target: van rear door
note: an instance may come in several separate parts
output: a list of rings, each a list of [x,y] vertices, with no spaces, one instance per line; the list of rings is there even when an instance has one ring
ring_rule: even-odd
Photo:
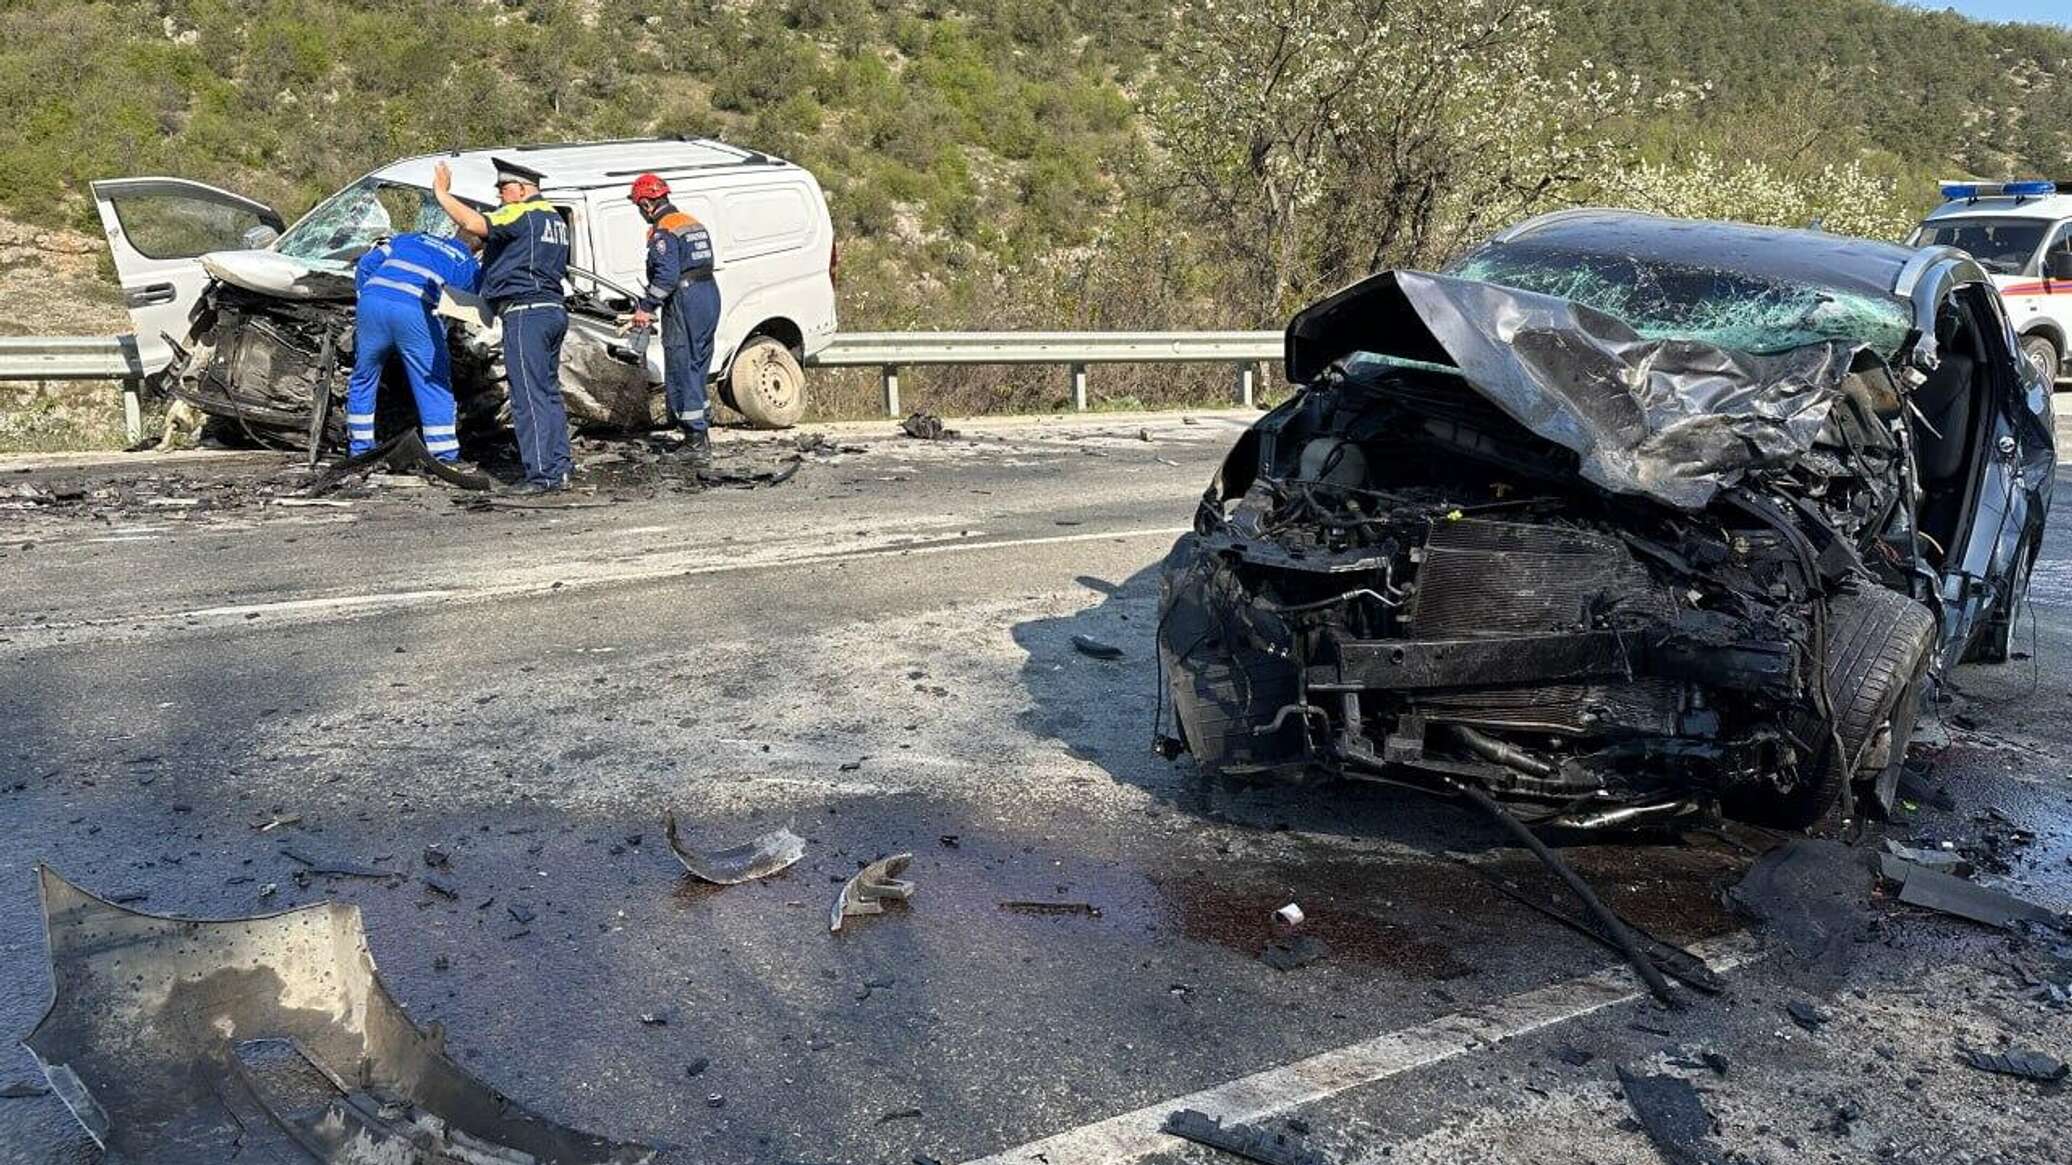
[[[162,367],[172,356],[166,336],[185,341],[192,309],[209,279],[197,258],[209,252],[266,248],[286,227],[282,217],[270,207],[251,199],[200,183],[165,177],[136,177],[92,182],[91,188],[136,335],[140,360],[147,370]]]

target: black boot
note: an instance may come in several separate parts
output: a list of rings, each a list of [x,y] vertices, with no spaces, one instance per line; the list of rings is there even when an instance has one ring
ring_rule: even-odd
[[[690,429],[685,431],[685,440],[678,454],[695,470],[702,471],[713,468],[713,453],[708,431],[704,429]]]

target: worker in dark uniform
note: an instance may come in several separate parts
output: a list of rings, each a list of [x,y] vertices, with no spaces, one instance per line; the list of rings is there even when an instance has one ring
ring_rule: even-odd
[[[630,198],[650,225],[646,250],[646,284],[633,318],[635,328],[646,328],[659,318],[663,343],[665,392],[669,409],[685,435],[684,454],[696,468],[709,468],[712,462],[707,387],[716,330],[721,315],[721,298],[714,276],[714,247],[707,227],[672,204],[667,181],[651,173],[638,176],[631,185]]]
[[[461,228],[485,238],[480,292],[500,320],[514,426],[526,477],[520,492],[541,493],[566,489],[572,462],[566,412],[559,382],[560,351],[569,324],[563,283],[569,258],[569,234],[566,221],[539,193],[540,172],[493,157],[500,206],[485,216],[451,194],[451,172],[443,161],[435,166],[434,191],[439,203]]]

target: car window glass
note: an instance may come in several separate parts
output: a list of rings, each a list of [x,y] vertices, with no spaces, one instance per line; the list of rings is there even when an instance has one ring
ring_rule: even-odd
[[[266,224],[257,213],[244,207],[179,192],[150,192],[114,195],[110,200],[130,246],[149,259],[189,258],[215,251],[247,249],[246,233]]]
[[[1542,247],[1513,245],[1491,248],[1467,261],[1455,273],[1459,276],[1566,299],[1610,314],[1648,339],[1686,339],[1749,352],[1776,352],[1829,339],[1864,343],[1889,360],[1895,356],[1910,327],[1909,312],[1899,300],[1842,289],[1778,280],[1718,268]]]
[[[1967,252],[1989,271],[1999,274],[2017,274],[2023,271],[2037,251],[2049,224],[2039,220],[1986,217],[1973,217],[1932,221],[1923,224],[1917,236],[1917,245],[1949,246]]]
[[[2053,255],[2061,255],[2072,254],[2072,221],[2056,227],[2041,254],[2040,270],[2047,275],[2049,269],[2049,263]]]
[[[439,205],[429,189],[402,184],[388,183],[369,178],[349,186],[319,205],[286,233],[275,246],[279,252],[304,260],[352,261],[381,238],[411,231],[452,238],[458,228]]]

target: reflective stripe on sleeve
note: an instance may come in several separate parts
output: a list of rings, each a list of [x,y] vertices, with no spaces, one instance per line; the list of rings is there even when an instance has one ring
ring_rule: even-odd
[[[378,286],[400,291],[414,298],[422,298],[426,289],[422,287],[403,283],[396,280],[387,279],[377,275],[367,280],[367,286]]]

